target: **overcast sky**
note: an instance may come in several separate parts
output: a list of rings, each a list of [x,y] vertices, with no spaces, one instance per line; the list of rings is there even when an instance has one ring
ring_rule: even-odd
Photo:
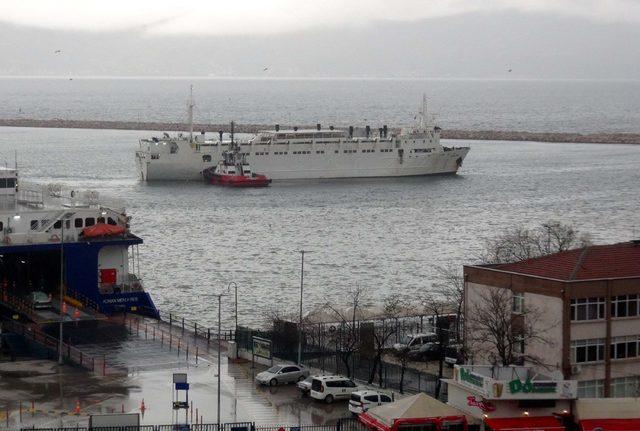
[[[205,0],[2,0],[0,7],[0,74],[53,75],[156,75],[251,76],[262,72],[259,63],[269,63],[269,76],[357,76],[500,77],[503,70],[514,69],[510,77],[533,78],[637,78],[640,59],[639,45],[640,0],[230,0],[221,1]],[[154,65],[160,58],[179,63],[188,60],[193,54],[201,57],[201,66],[167,65],[160,71]],[[363,51],[378,59],[382,56],[395,60],[384,67],[362,67]],[[323,62],[309,65],[310,52],[316,52]],[[466,63],[464,58],[474,57],[475,63]],[[224,68],[219,64],[224,55]]]

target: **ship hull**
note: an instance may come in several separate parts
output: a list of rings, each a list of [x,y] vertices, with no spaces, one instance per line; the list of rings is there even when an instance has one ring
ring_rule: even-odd
[[[310,154],[303,157],[294,154],[282,155],[247,156],[247,160],[255,171],[263,173],[273,180],[348,178],[421,176],[439,174],[456,174],[470,148],[465,147],[426,153],[406,154],[401,157],[394,153],[350,154]],[[139,178],[145,181],[180,180],[201,180],[203,170],[214,166],[221,157],[221,152],[211,151],[211,162],[203,162],[202,153],[183,152],[176,154],[163,154],[161,158],[152,160],[141,155],[137,156]]]

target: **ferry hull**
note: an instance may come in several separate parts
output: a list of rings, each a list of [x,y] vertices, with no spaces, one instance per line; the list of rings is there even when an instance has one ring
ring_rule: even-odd
[[[391,153],[357,154],[310,154],[303,158],[297,155],[273,156],[246,156],[255,171],[263,173],[274,180],[385,177],[417,176],[438,174],[457,173],[470,148],[463,147],[449,150],[405,155],[401,158],[397,154]],[[203,170],[214,166],[221,157],[221,151],[210,152],[212,162],[202,162],[202,153],[162,154],[162,158],[151,160],[145,157],[137,156],[138,169],[141,181],[181,180],[201,180]]]

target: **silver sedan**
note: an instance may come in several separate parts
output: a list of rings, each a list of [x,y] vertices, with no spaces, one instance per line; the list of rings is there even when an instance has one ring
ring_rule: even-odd
[[[255,378],[257,383],[266,385],[275,386],[279,384],[290,383],[294,383],[305,379],[309,374],[309,370],[303,367],[296,365],[291,365],[282,364],[273,366],[267,370],[257,374]]]

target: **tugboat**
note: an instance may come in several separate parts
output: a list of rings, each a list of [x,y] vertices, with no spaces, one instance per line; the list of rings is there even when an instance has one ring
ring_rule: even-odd
[[[272,181],[265,175],[253,173],[250,166],[246,159],[246,155],[239,152],[239,145],[232,143],[230,150],[227,150],[222,153],[223,158],[216,166],[205,169],[202,173],[205,181],[213,185],[218,185],[232,187],[267,187]]]

